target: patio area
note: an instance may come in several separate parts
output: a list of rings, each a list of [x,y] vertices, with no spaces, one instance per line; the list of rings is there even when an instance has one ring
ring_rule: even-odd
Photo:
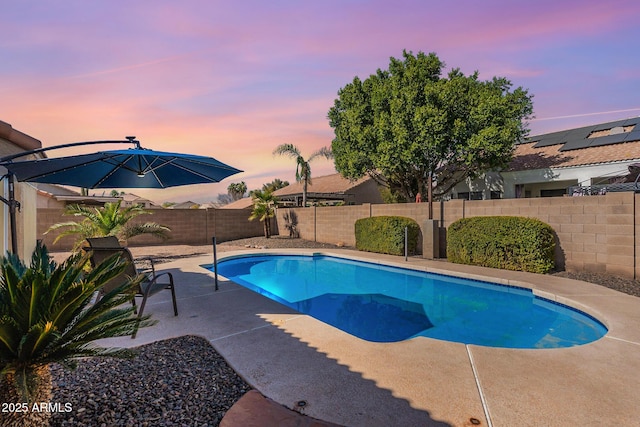
[[[473,425],[498,426],[529,425],[566,426],[634,425],[640,417],[636,391],[640,378],[640,299],[601,286],[558,277],[497,270],[412,258],[405,262],[404,258],[344,250],[337,251],[339,255],[440,272],[452,272],[459,275],[533,288],[547,298],[566,303],[593,315],[606,324],[610,332],[599,341],[578,347],[546,350],[520,350],[484,347],[422,338],[396,343],[372,343],[356,338],[312,318],[294,311],[231,282],[220,279],[220,291],[214,292],[213,274],[201,266],[213,263],[210,248],[209,253],[176,259],[158,266],[162,271],[171,271],[175,276],[180,315],[174,318],[168,291],[150,298],[146,311],[159,321],[158,325],[141,330],[134,341],[129,338],[109,339],[102,345],[137,346],[155,341],[189,334],[205,337],[212,345],[246,381],[270,399],[315,418],[347,426],[469,426]],[[320,249],[266,250],[236,248],[240,251],[220,252],[219,258],[247,251],[286,253],[331,253],[336,251]],[[307,402],[303,409],[296,404],[301,401]]]

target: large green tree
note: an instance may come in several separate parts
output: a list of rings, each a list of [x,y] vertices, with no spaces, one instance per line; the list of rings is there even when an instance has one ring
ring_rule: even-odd
[[[402,59],[391,58],[388,70],[379,70],[364,81],[357,77],[338,92],[338,96],[328,114],[329,121],[335,132],[332,148],[336,169],[347,178],[356,179],[368,174],[395,193],[410,202],[419,193],[427,198],[431,187],[433,198],[444,195],[460,182],[477,177],[485,172],[506,166],[511,160],[516,142],[528,134],[527,120],[533,112],[532,97],[521,86],[512,90],[512,82],[499,76],[485,81],[479,79],[478,71],[466,77],[459,69],[452,69],[446,76],[442,76],[445,65],[434,53],[414,55],[404,50]]]

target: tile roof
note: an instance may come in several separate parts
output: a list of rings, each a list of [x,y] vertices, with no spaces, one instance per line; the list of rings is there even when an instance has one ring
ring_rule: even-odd
[[[635,141],[619,144],[599,146],[568,151],[559,151],[560,146],[557,145],[535,148],[535,142],[526,144],[517,144],[514,157],[507,170],[512,171],[579,166],[634,160],[640,159],[640,141]]]
[[[360,179],[354,181],[344,178],[338,173],[330,175],[317,177],[312,177],[311,184],[308,185],[307,192],[309,194],[343,194],[371,179],[370,177],[366,176]],[[273,194],[280,197],[285,196],[289,196],[302,194],[303,184],[296,182],[274,192]]]
[[[232,202],[220,207],[220,209],[245,209],[252,208],[253,206],[253,202],[251,197],[245,197],[243,198]]]
[[[507,170],[516,171],[535,169],[556,168],[602,164],[623,161],[640,160],[640,117],[638,117],[562,131],[529,137],[524,141],[516,145],[514,157]]]

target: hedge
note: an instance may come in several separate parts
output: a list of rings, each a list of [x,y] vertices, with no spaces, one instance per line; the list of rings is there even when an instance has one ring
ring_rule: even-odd
[[[538,273],[546,273],[554,268],[554,256],[555,244],[554,231],[548,224],[532,218],[505,216],[481,217],[464,218],[456,221],[449,226],[447,233],[447,257],[450,262],[483,266],[511,270],[526,271]]]
[[[404,243],[405,227],[407,227],[408,241],[408,252],[413,255],[417,253],[417,244],[420,233],[420,229],[418,225],[413,219],[397,216],[378,216],[359,219],[355,223],[355,230],[356,246],[358,250],[379,253],[398,255],[404,255]]]

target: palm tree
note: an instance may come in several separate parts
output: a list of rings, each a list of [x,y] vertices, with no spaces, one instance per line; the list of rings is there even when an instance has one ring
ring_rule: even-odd
[[[254,190],[251,194],[253,202],[253,209],[249,219],[251,220],[258,219],[264,223],[265,238],[270,238],[271,235],[270,218],[274,217],[275,213],[274,207],[277,202],[276,198],[270,191]]]
[[[94,345],[93,341],[105,338],[130,335],[138,328],[153,324],[146,315],[141,321],[132,315],[134,308],[130,305],[121,306],[130,301],[141,277],[132,278],[91,306],[93,295],[111,279],[123,271],[126,265],[117,254],[89,272],[83,271],[91,254],[76,253],[59,265],[51,261],[46,247],[38,243],[33,253],[30,266],[25,265],[16,255],[9,253],[0,259],[0,353],[0,394],[5,402],[23,402],[28,411],[4,413],[0,422],[1,426],[40,426],[48,424],[48,412],[31,411],[33,403],[50,401],[52,385],[49,364],[55,362],[69,368],[75,367],[77,358],[101,356],[127,357],[133,354],[129,351],[117,348],[104,348]]]
[[[284,155],[296,159],[297,168],[296,169],[296,182],[302,182],[303,186],[303,198],[302,205],[306,208],[307,190],[308,185],[311,184],[311,172],[309,163],[316,158],[321,156],[329,159],[333,158],[333,154],[329,148],[325,147],[311,154],[311,155],[306,161],[302,156],[298,148],[291,144],[281,144],[273,152],[274,155]]]
[[[228,193],[234,201],[238,200],[243,198],[247,190],[247,186],[245,182],[241,181],[240,183],[231,183],[227,188]]]
[[[137,205],[129,207],[121,208],[121,201],[111,203],[105,203],[104,207],[94,208],[78,205],[70,205],[66,207],[65,214],[85,218],[80,222],[72,221],[54,224],[45,233],[59,229],[65,229],[55,238],[54,244],[63,237],[69,235],[77,235],[74,250],[78,249],[84,240],[89,237],[116,236],[123,241],[135,236],[143,234],[150,234],[163,239],[167,239],[169,228],[152,222],[137,224],[129,224],[130,220],[140,215],[151,213]]]
[[[281,179],[275,178],[277,179],[272,180],[272,182],[263,184],[262,189],[264,191],[268,191],[272,192],[285,187],[289,185],[289,181],[282,181]]]

